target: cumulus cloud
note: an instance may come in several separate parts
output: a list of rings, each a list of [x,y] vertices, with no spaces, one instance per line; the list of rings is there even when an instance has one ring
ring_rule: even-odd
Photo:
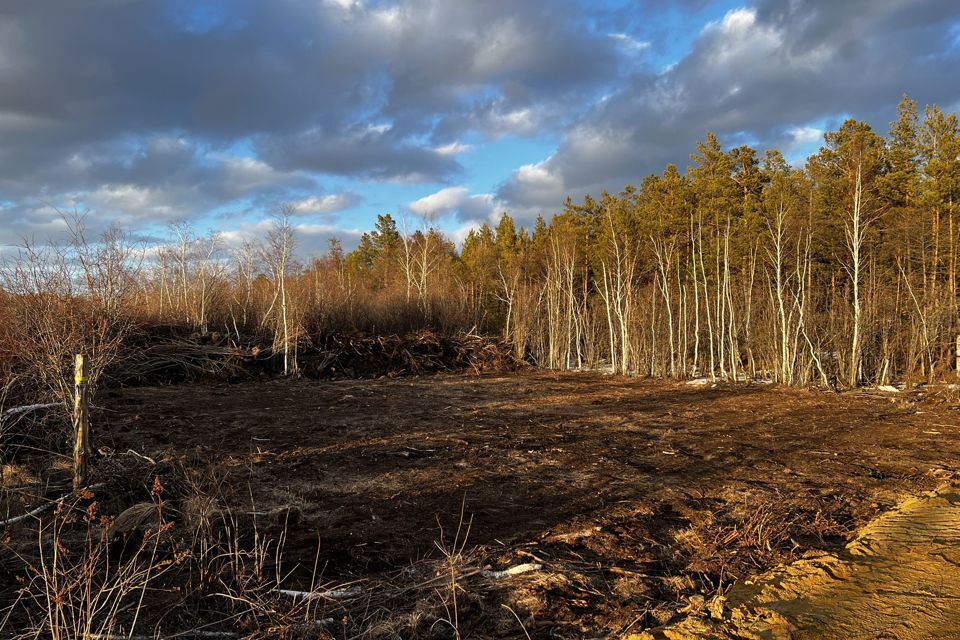
[[[412,202],[408,205],[408,209],[425,220],[432,220],[453,214],[459,221],[475,223],[492,220],[495,213],[498,209],[498,203],[491,194],[481,194],[471,195],[468,189],[462,186],[455,186],[442,189]]]
[[[867,120],[884,132],[903,91],[921,102],[955,103],[960,97],[960,86],[954,79],[959,52],[948,44],[951,26],[960,18],[960,5],[951,1],[903,2],[898,0],[831,2],[824,0],[762,0],[754,5],[736,9],[702,28],[689,54],[665,71],[641,69],[567,129],[555,153],[541,163],[518,168],[496,195],[517,210],[532,210],[550,204],[556,209],[565,193],[576,196],[605,189],[616,190],[674,162],[684,168],[697,140],[711,130],[728,140],[744,137],[757,140],[761,146],[787,146],[812,142],[823,134],[817,127],[789,123],[810,123],[848,113]]]
[[[558,209],[564,198],[635,183],[673,161],[683,166],[696,141],[711,129],[727,140],[748,139],[785,148],[813,143],[824,121],[849,112],[884,129],[902,92],[922,102],[959,105],[957,28],[960,6],[953,0],[750,0],[699,30],[685,52],[667,45],[705,11],[707,0],[655,0],[611,6],[570,0],[238,0],[195,7],[195,3],[39,0],[0,3],[0,227],[6,235],[42,233],[56,227],[55,207],[85,206],[95,211],[99,223],[118,221],[137,227],[230,211],[246,221],[280,202],[299,202],[304,215],[329,216],[356,204],[365,184],[388,182],[447,186],[409,205],[420,216],[453,216],[465,226],[505,207],[522,218]],[[512,177],[491,194],[476,194],[459,185],[470,183],[471,149],[503,136],[559,140],[555,150],[540,162],[511,166],[512,157],[499,158]],[[332,175],[349,190],[336,195],[321,188]]]
[[[315,195],[295,200],[289,203],[293,211],[299,215],[329,215],[353,207],[361,201],[360,197],[354,193],[346,192],[333,194]]]
[[[465,144],[458,141],[453,141],[453,142],[435,147],[434,147],[433,151],[441,155],[456,155],[468,152],[473,149],[473,145]]]
[[[362,181],[446,182],[463,171],[456,158],[470,148],[459,140],[466,133],[534,135],[553,123],[540,116],[571,100],[578,103],[613,76],[618,54],[615,44],[580,21],[574,0],[489,1],[413,0],[394,2],[279,0],[269,3],[247,0],[211,5],[199,12],[189,3],[44,0],[0,3],[0,200],[14,202],[16,211],[36,210],[34,198],[62,203],[85,200],[105,217],[121,211],[120,219],[191,216],[247,198],[267,204],[288,191],[311,191],[317,175],[337,175]],[[4,223],[16,214],[3,208]]]
[[[414,183],[419,182],[434,182],[454,175],[462,169],[452,154],[397,139],[392,129],[362,126],[338,133],[330,133],[316,129],[292,135],[261,137],[256,144],[260,156],[280,168],[291,171],[303,169],[321,173]]]
[[[400,132],[391,141],[402,144],[406,136],[429,134],[438,118],[469,111],[478,91],[504,102],[507,113],[605,81],[616,54],[610,44],[577,23],[575,6],[566,0],[466,2],[414,0],[398,4],[280,0],[266,4],[247,0],[222,5],[227,14],[198,33],[182,15],[187,4],[92,2],[80,4],[61,0],[3,4],[0,13],[0,120],[5,146],[28,142],[58,153],[65,146],[108,139],[133,132],[182,130],[189,134],[228,141],[240,136],[294,134],[307,130],[331,131],[369,121],[373,115],[395,121]]]
[[[7,224],[20,227],[16,213],[31,211],[33,224],[24,224],[17,232],[29,235],[39,231],[45,219],[58,219],[57,209],[78,209],[92,211],[91,222],[95,228],[102,228],[112,223],[137,228],[147,224],[162,225],[176,219],[188,219],[217,208],[225,203],[248,199],[272,207],[291,190],[317,189],[316,179],[301,170],[281,171],[256,158],[237,156],[210,149],[182,138],[158,136],[142,140],[92,145],[35,170],[26,184],[16,177],[0,176],[0,197],[15,203],[5,212],[0,213]]]
[[[650,48],[651,42],[638,40],[631,36],[625,33],[613,33],[608,36],[632,53],[639,53],[645,51]]]
[[[318,256],[326,251],[332,238],[338,238],[342,243],[343,247],[349,250],[357,246],[363,232],[357,229],[345,228],[331,224],[317,223],[301,223],[293,225],[295,252],[302,257]],[[246,243],[256,244],[268,234],[274,222],[268,218],[240,222],[231,229],[222,232],[218,235],[226,250],[234,250]]]
[[[820,128],[808,126],[790,128],[787,132],[791,138],[792,142],[796,144],[804,144],[818,141],[822,139],[824,135],[824,131]]]

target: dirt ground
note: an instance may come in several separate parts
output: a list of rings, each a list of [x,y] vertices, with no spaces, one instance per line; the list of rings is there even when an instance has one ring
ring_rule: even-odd
[[[875,392],[841,394],[767,386],[674,384],[581,373],[504,376],[441,376],[363,381],[292,381],[129,388],[101,396],[100,444],[107,453],[132,450],[156,460],[174,459],[230,488],[231,509],[253,512],[273,535],[285,536],[284,561],[291,571],[286,587],[303,588],[316,558],[323,581],[358,585],[367,595],[364,603],[343,603],[335,616],[346,637],[360,628],[368,637],[454,636],[453,625],[461,637],[615,637],[703,615],[734,582],[802,557],[842,548],[862,526],[906,497],[936,487],[952,476],[960,457],[960,405],[949,398]],[[431,593],[401,588],[406,574],[416,583],[415,568],[451,549],[459,524],[464,563],[453,617],[443,596],[436,596],[456,625],[429,623]],[[522,565],[530,571],[510,578],[473,569],[501,570]],[[390,584],[390,598],[374,593]]]
[[[725,595],[717,598],[721,605],[710,618],[690,616],[668,627],[632,636],[638,640],[729,640],[763,638],[770,640],[814,640],[822,638],[859,638],[917,640],[960,638],[960,499],[955,486],[946,487],[906,500],[867,525],[850,544],[836,552],[817,555],[777,567],[761,575],[737,582]]]

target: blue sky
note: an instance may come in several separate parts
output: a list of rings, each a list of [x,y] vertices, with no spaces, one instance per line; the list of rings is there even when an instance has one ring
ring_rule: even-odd
[[[956,82],[960,4],[952,0],[661,0],[588,2],[575,0],[123,0],[38,0],[0,5],[0,245],[55,236],[63,230],[57,209],[85,209],[95,229],[117,224],[161,242],[170,223],[186,219],[199,231],[220,231],[227,246],[262,236],[266,219],[282,202],[293,205],[303,253],[319,251],[333,235],[350,247],[383,211],[404,219],[407,225],[438,224],[454,238],[507,210],[528,225],[536,215],[555,213],[565,198],[619,189],[672,162],[685,169],[695,142],[714,130],[724,143],[778,148],[799,164],[845,116],[858,117],[885,131],[902,93],[955,111],[960,102],[960,83]]]

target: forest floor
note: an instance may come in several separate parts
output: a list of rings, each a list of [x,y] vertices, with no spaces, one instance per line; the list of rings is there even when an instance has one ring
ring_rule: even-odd
[[[443,375],[397,379],[325,381],[295,380],[130,388],[103,393],[98,399],[98,444],[109,456],[130,450],[168,467],[173,462],[217,488],[217,501],[232,512],[253,513],[259,536],[283,542],[283,588],[308,590],[312,584],[350,585],[349,596],[324,604],[331,637],[622,637],[667,625],[684,626],[694,635],[657,631],[658,637],[697,637],[695,629],[723,633],[735,605],[762,598],[761,586],[745,593],[744,578],[780,584],[767,573],[846,551],[867,524],[887,514],[913,513],[903,500],[949,484],[960,466],[960,406],[955,391],[897,393],[820,391],[760,385],[681,384],[580,373],[528,372],[514,375]],[[908,558],[910,533],[898,549]]]

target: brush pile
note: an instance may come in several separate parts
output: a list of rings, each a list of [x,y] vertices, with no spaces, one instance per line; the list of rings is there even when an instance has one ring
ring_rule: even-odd
[[[115,381],[125,384],[142,384],[187,382],[201,380],[232,380],[248,378],[261,362],[269,358],[269,353],[255,343],[242,344],[219,333],[187,333],[175,327],[161,327],[146,328],[132,335],[124,346],[123,353],[110,374]]]
[[[453,337],[439,336],[433,332],[423,331],[402,336],[352,336],[329,335],[317,340],[313,349],[302,357],[301,368],[304,375],[313,378],[337,377],[356,378],[389,377],[435,373],[467,371],[477,373],[517,370],[523,364],[516,356],[512,345],[500,340],[469,334]]]
[[[427,330],[411,334],[379,336],[328,334],[299,343],[296,358],[299,374],[309,378],[362,378],[391,377],[447,372],[482,372],[515,371],[524,365],[512,345],[502,340],[470,334],[445,337]],[[183,335],[167,328],[140,331],[129,340],[124,355],[109,374],[112,379],[120,384],[146,384],[188,382],[202,380],[237,380],[276,375],[282,370],[282,355],[274,351],[267,340],[239,341],[232,337],[216,333]]]

